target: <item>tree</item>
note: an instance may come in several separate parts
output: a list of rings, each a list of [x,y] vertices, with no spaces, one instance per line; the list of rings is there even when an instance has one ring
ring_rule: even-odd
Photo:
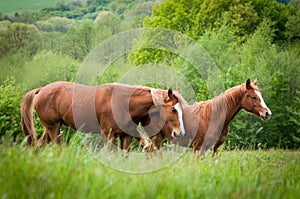
[[[285,26],[286,26],[285,36],[291,41],[300,39],[300,10],[298,10],[296,14],[291,16],[289,16],[288,20]]]
[[[68,3],[67,7],[71,10],[78,8],[83,6],[83,2],[80,0],[72,0],[72,1]]]
[[[27,24],[17,23],[12,23],[3,34],[6,41],[7,41],[9,48],[15,49],[13,48],[19,49],[24,46],[30,41],[28,41],[29,35],[29,28]]]
[[[0,38],[1,48],[0,46],[1,56],[2,56],[12,51],[18,51],[27,46],[31,44],[31,42],[35,40],[37,35],[38,30],[37,29],[34,25],[30,25],[21,23],[10,23],[6,21],[1,22],[3,25],[7,25],[7,27],[2,29],[3,32],[1,34],[1,28],[0,31]]]
[[[299,8],[300,6],[300,0],[290,0],[290,2],[289,3],[294,6]]]
[[[144,17],[149,16],[147,17],[151,16],[152,6],[153,8],[154,3],[152,2],[144,2],[142,3],[136,4],[133,8],[125,12],[125,21],[128,22],[132,23],[134,27],[142,27],[143,25],[143,21]]]
[[[37,17],[35,13],[27,11],[23,11],[19,13],[16,13],[15,17],[16,17],[17,22],[22,23],[33,24],[36,20],[37,22]]]
[[[107,11],[103,11],[99,13],[95,20],[96,23],[98,27],[102,29],[103,28],[109,28],[111,32],[111,34],[115,34],[119,32],[121,30],[120,25],[121,25],[121,21],[117,14],[112,13],[114,12]]]
[[[85,23],[75,29],[72,29],[65,35],[66,45],[64,48],[66,52],[70,55],[75,59],[82,59],[89,53],[91,49],[94,44],[95,36],[95,30],[92,24],[88,23]]]
[[[223,14],[223,19],[227,25],[228,23],[231,27],[236,36],[238,36],[239,40],[241,41],[245,41],[248,36],[255,31],[255,29],[257,26],[259,22],[259,18],[257,13],[251,3],[249,2],[250,3],[240,4],[230,6],[229,11],[225,11]]]

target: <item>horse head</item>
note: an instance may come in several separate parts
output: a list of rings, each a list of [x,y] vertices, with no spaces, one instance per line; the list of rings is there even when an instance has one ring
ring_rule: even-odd
[[[243,108],[247,111],[250,112],[264,120],[266,120],[270,118],[272,113],[265,103],[263,97],[262,99],[262,95],[257,86],[257,79],[253,82],[252,83],[250,79],[247,79],[246,83],[243,86],[244,93],[243,98],[241,103],[242,107]]]
[[[184,125],[183,120],[183,114],[181,98],[182,98],[179,93],[175,92],[173,92],[172,88],[169,88],[167,93],[168,97],[164,99],[165,103],[164,105],[166,117],[166,123],[163,129],[165,131],[169,131],[172,137],[183,136],[185,133]]]

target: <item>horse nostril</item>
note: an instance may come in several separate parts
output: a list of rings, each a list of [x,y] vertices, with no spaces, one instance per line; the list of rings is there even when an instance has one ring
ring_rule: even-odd
[[[271,117],[271,114],[268,110],[265,114],[265,116],[267,119]]]
[[[171,134],[175,135],[173,137],[175,138],[179,136],[181,134],[177,134],[179,133],[175,131]]]

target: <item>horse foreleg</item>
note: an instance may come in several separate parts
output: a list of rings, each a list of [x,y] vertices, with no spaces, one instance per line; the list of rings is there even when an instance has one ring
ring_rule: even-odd
[[[129,152],[129,148],[133,137],[130,135],[125,134],[120,136],[121,145],[121,149],[126,151],[127,154]]]
[[[112,133],[111,133],[108,139],[108,142],[107,143],[109,151],[114,152],[116,152],[117,148],[116,144],[117,146],[117,144],[115,135]]]
[[[195,147],[194,145],[194,154],[195,154],[197,158],[204,159],[205,155],[206,147],[202,145],[201,147],[198,143]]]
[[[159,133],[155,135],[151,138],[153,145],[154,153],[158,152],[159,156],[162,157],[162,151],[160,149],[162,148],[162,144],[163,136],[161,132],[159,132]]]
[[[217,142],[214,146],[213,151],[213,157],[216,157],[218,154],[218,148],[225,142],[226,136],[222,136]]]
[[[227,128],[225,128],[221,135],[219,139],[214,146],[213,151],[213,157],[216,157],[218,154],[218,149],[225,141],[227,137],[229,130],[228,126]]]
[[[103,130],[102,128],[101,133],[101,134],[104,146],[106,146],[108,150],[108,151],[112,151],[112,152],[116,151],[116,139],[115,135],[112,131],[112,129],[107,130]]]
[[[130,147],[131,142],[133,137],[124,133],[124,135],[121,135],[120,138],[120,145],[121,151],[122,149],[125,153],[125,157],[127,158],[129,153]]]

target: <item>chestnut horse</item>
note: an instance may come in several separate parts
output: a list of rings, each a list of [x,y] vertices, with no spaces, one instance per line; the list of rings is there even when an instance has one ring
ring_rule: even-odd
[[[270,118],[272,113],[265,103],[257,85],[257,79],[253,82],[247,79],[246,83],[232,88],[228,90],[223,94],[210,100],[199,102],[189,106],[183,106],[184,122],[186,133],[183,139],[174,139],[174,136],[164,133],[164,131],[151,137],[154,147],[160,149],[163,137],[166,137],[170,140],[181,145],[193,147],[194,151],[197,155],[203,156],[205,155],[205,151],[213,147],[214,155],[217,153],[218,149],[225,141],[228,134],[230,123],[240,110],[243,109],[265,120]]]
[[[122,147],[124,148],[128,148],[130,144],[133,137],[134,137],[143,144],[145,149],[146,147],[148,152],[150,150],[152,146],[157,146],[152,144],[147,142],[147,141],[149,137],[153,138],[153,141],[157,140],[156,137],[163,134],[165,135],[169,135],[172,137],[179,137],[184,135],[185,134],[185,130],[184,126],[181,126],[183,133],[179,134],[177,134],[170,128],[169,127],[177,118],[170,116],[173,114],[178,114],[180,122],[180,124],[184,124],[182,119],[183,117],[183,112],[182,108],[187,105],[187,103],[185,99],[180,95],[178,91],[174,91],[175,94],[176,92],[176,97],[178,101],[178,102],[175,106],[170,109],[172,111],[167,111],[166,114],[168,114],[167,119],[166,121],[162,118],[166,118],[161,114],[165,114],[165,111],[160,111],[157,107],[152,109],[147,116],[141,119],[141,123],[146,127],[142,133],[142,131],[137,129],[138,133],[138,136],[132,136],[126,135],[126,137],[121,136],[121,143],[125,143],[126,144]],[[161,125],[162,122],[165,122],[164,126]],[[150,148],[148,145],[151,144]],[[148,124],[151,123],[151,125]]]
[[[109,139],[114,145],[116,142],[116,137],[120,135],[124,137],[139,136],[136,128],[139,121],[144,125],[154,125],[149,120],[149,111],[159,112],[159,116],[165,118],[161,118],[160,129],[156,129],[157,133],[162,128],[166,128],[175,135],[179,135],[184,134],[184,130],[181,105],[179,104],[178,97],[181,98],[180,94],[172,91],[172,89],[166,90],[112,83],[98,86],[90,86],[66,82],[55,82],[40,88],[34,89],[26,94],[21,104],[21,119],[23,132],[27,138],[28,145],[33,145],[36,140],[36,135],[33,122],[33,109],[34,107],[39,117],[45,128],[45,130],[39,141],[38,146],[43,144],[46,137],[49,136],[52,142],[60,145],[60,128],[62,124],[67,125],[76,130],[87,132],[101,133],[106,144]],[[121,139],[121,148],[127,150],[129,145],[125,143],[127,139]],[[125,133],[131,133],[130,135]]]

